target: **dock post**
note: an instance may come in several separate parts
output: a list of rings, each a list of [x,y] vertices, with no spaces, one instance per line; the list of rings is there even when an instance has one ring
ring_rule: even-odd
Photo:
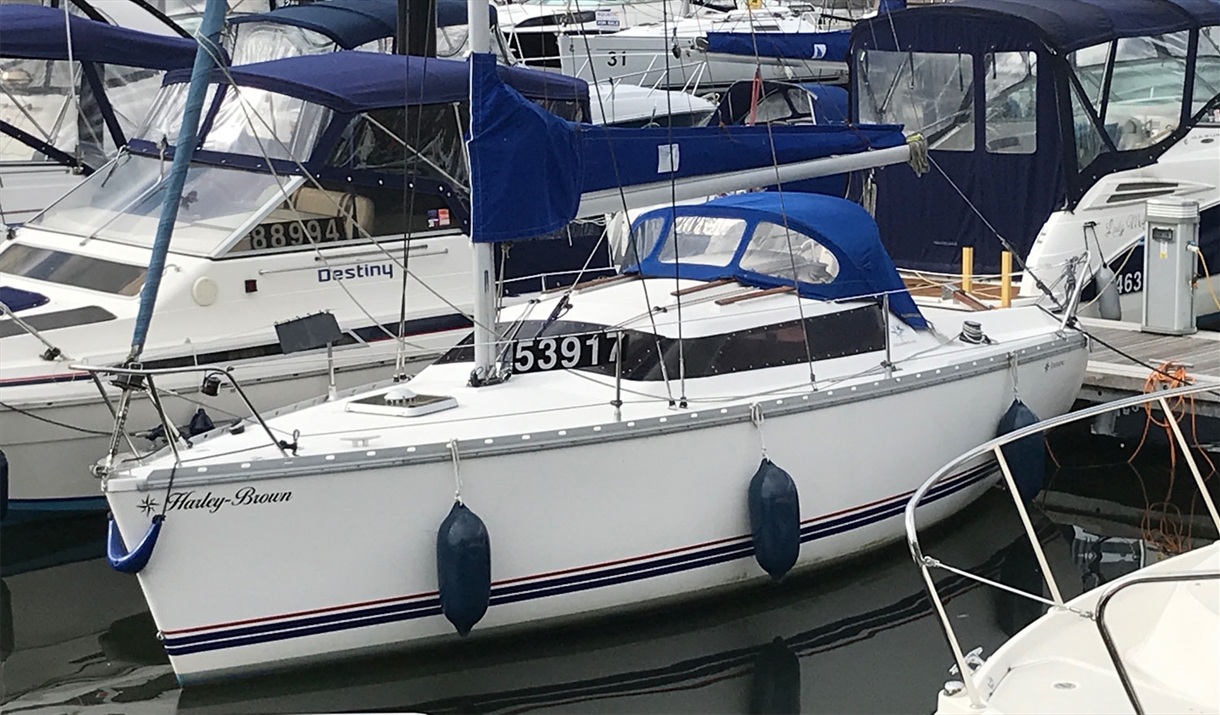
[[[1012,254],[1008,251],[1002,251],[1001,256],[1001,283],[1000,304],[1002,308],[1006,308],[1011,307],[1012,293]]]
[[[972,289],[973,253],[973,247],[965,245],[962,249],[961,288],[965,292],[969,293]]]

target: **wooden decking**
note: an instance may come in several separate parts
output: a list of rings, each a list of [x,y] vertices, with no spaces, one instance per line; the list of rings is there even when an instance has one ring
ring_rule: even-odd
[[[1205,331],[1186,336],[1170,336],[1141,332],[1138,324],[1081,318],[1082,327],[1098,340],[1092,341],[1088,371],[1079,397],[1088,401],[1103,402],[1144,392],[1152,371],[1106,346],[1103,342],[1147,364],[1160,367],[1167,363],[1182,367],[1194,381],[1216,383],[1220,391],[1220,333]],[[1202,393],[1195,397],[1196,414],[1220,418],[1220,394]]]

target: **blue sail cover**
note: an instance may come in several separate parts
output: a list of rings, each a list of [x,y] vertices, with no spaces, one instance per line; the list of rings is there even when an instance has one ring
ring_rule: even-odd
[[[755,57],[762,57],[842,62],[846,61],[851,33],[850,29],[817,33],[741,32],[707,32],[708,52]]]
[[[229,68],[228,74],[219,70],[213,71],[210,82],[229,85],[231,75],[234,83],[307,100],[344,114],[408,105],[437,104],[465,101],[469,95],[469,73],[465,61],[363,52],[346,52],[293,57]],[[584,81],[566,76],[513,67],[499,66],[494,72],[499,78],[529,99],[588,102],[588,87]],[[166,75],[165,85],[189,81],[190,71],[175,71]]]
[[[375,40],[396,36],[397,0],[325,0],[317,3],[281,7],[270,12],[236,17],[228,21],[233,25],[256,22],[287,25],[307,29],[328,37],[343,49],[352,49]],[[436,21],[438,27],[448,27],[467,24],[466,0],[436,0]],[[492,25],[496,24],[496,10],[493,4],[490,9]]]
[[[954,151],[931,146],[932,172],[921,178],[885,167],[877,171],[878,200],[876,218],[892,258],[902,268],[946,272],[959,271],[963,246],[974,248],[974,271],[998,274],[1003,247],[995,233],[1007,240],[1019,257],[1027,256],[1043,225],[1054,211],[1073,208],[1099,179],[1114,172],[1150,165],[1193,126],[1190,89],[1186,89],[1179,126],[1155,144],[1132,150],[1101,149],[1086,165],[1079,165],[1074,135],[1091,120],[1072,116],[1076,78],[1068,57],[1072,51],[1112,40],[1183,31],[1198,32],[1200,27],[1220,24],[1220,0],[960,0],[950,3],[921,6],[858,22],[852,34],[850,57],[861,58],[849,64],[855,105],[865,102],[868,52],[963,54],[974,78],[990,76],[989,54],[1005,52],[1032,52],[1036,55],[1035,126],[1031,152],[1009,152],[989,147],[987,111],[998,111],[986,96],[986,80],[972,83],[974,150]],[[852,118],[859,121],[860,106],[852,106]]]
[[[582,193],[774,166],[902,145],[906,141],[898,126],[747,126],[630,129],[570,123],[531,106],[512,88],[504,86],[494,70],[494,56],[471,55],[471,100],[472,132],[468,145],[472,175],[472,241],[500,242],[526,239],[560,229],[576,217]]]
[[[633,227],[651,219],[661,219],[668,222],[651,254],[643,259],[637,269],[642,276],[673,278],[676,269],[679,277],[700,280],[734,279],[744,284],[766,288],[792,285],[793,279],[758,273],[741,268],[740,262],[757,224],[763,221],[782,226],[813,238],[833,253],[839,264],[839,273],[832,282],[816,284],[801,282],[798,287],[801,296],[829,300],[840,300],[889,294],[890,307],[901,320],[920,330],[928,327],[881,242],[876,224],[866,210],[851,201],[823,195],[792,192],[761,192],[727,196],[696,205],[681,205],[653,210],[637,218]],[[736,254],[727,266],[664,262],[659,259],[669,235],[669,223],[675,215],[742,219],[747,225]]]
[[[74,15],[69,15],[73,60],[80,62],[94,62],[161,70],[190,67],[194,59],[196,45],[194,41],[179,37],[160,36],[94,21]],[[63,9],[33,5],[0,3],[0,57],[26,59],[68,60],[67,34],[64,23],[65,15]]]

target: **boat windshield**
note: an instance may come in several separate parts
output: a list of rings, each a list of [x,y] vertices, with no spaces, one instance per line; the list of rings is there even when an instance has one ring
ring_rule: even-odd
[[[321,132],[331,117],[330,109],[300,99],[255,88],[228,86],[219,108],[212,118],[201,148],[205,150],[271,159],[307,161]],[[189,84],[179,83],[163,87],[145,121],[136,133],[136,137],[159,144],[163,138],[172,144],[176,140],[185,108]],[[218,85],[210,85],[204,107],[210,107]]]
[[[152,157],[123,153],[110,164],[98,171],[26,225],[87,238],[96,238],[143,247],[151,247],[156,232],[171,162]],[[222,249],[233,234],[281,204],[303,182],[300,177],[274,175],[211,165],[191,164],[181,198],[170,251],[207,257]]]

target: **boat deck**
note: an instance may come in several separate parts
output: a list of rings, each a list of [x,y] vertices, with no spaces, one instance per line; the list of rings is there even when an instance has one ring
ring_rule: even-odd
[[[1145,392],[1150,383],[1151,369],[1134,363],[1117,350],[1173,374],[1179,366],[1195,382],[1215,382],[1218,386],[1218,392],[1197,394],[1194,400],[1197,415],[1220,418],[1220,332],[1205,331],[1183,336],[1163,335],[1141,332],[1139,324],[1082,318],[1080,322],[1086,331],[1097,339],[1092,342],[1087,374],[1080,395],[1081,399],[1091,402],[1103,402]],[[1170,369],[1164,367],[1166,363],[1173,363]]]

